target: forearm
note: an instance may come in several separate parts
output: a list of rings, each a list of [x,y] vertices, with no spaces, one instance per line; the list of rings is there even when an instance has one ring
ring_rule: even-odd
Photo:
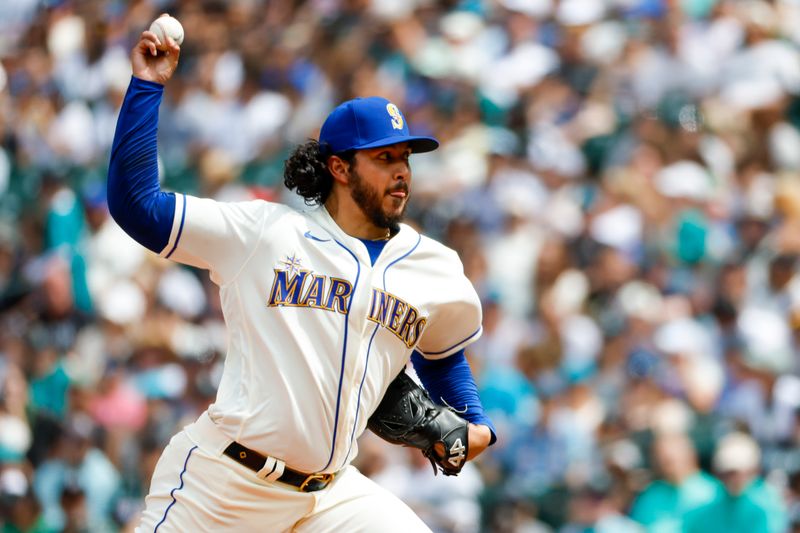
[[[426,360],[419,352],[414,352],[411,359],[420,380],[435,402],[442,404],[446,404],[454,409],[471,424],[469,429],[470,449],[469,458],[472,458],[488,446],[496,441],[496,433],[492,422],[485,414],[478,394],[477,387],[464,353],[462,351],[440,360]]]
[[[142,80],[133,77],[120,112],[111,153],[108,180],[108,204],[111,215],[124,231],[138,242],[156,253],[161,252],[168,242],[174,217],[175,199],[173,194],[161,192],[158,180],[157,141],[158,110],[163,92],[163,85]]]
[[[496,439],[493,429],[489,425],[469,423],[468,432],[469,445],[468,449],[467,460],[472,460],[492,444]]]

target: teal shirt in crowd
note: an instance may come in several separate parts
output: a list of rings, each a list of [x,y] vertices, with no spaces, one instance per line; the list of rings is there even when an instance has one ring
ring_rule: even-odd
[[[648,486],[635,501],[631,513],[631,517],[645,526],[647,531],[651,533],[681,533],[684,529],[684,518],[689,512],[715,501],[722,490],[721,484],[713,477],[703,472],[698,472],[688,478],[681,485],[675,485],[662,480],[655,481]]]
[[[733,496],[723,490],[713,502],[689,513],[685,521],[685,533],[784,533],[787,528],[787,517],[780,493],[762,480],[755,480],[741,495]]]

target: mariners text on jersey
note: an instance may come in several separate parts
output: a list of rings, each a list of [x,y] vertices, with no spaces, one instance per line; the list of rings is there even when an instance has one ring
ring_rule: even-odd
[[[414,346],[420,337],[428,319],[420,313],[417,308],[392,294],[373,287],[368,320],[379,324],[393,333],[409,347]]]
[[[268,307],[305,307],[333,311],[345,314],[349,311],[353,285],[345,279],[330,277],[299,268],[299,261],[293,256],[283,261],[284,268],[273,269],[274,277],[268,300]],[[427,322],[427,317],[421,314],[417,308],[395,295],[373,287],[367,319],[378,324],[394,334],[408,347],[413,347],[421,336]]]
[[[293,307],[307,307],[337,312],[344,314],[348,313],[353,288],[349,281],[342,279],[317,274],[307,270],[274,269],[275,275],[268,299],[268,307],[286,306]]]

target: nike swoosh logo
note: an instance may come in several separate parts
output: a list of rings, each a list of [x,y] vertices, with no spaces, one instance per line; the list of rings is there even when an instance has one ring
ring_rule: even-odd
[[[321,239],[312,235],[310,231],[306,231],[304,234],[304,238],[305,237],[312,240],[320,242],[329,242],[329,239]]]

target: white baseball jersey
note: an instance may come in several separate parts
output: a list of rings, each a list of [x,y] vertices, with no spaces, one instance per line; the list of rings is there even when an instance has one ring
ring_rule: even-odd
[[[449,356],[477,339],[481,333],[481,310],[479,300],[455,252],[405,225],[387,244],[373,267],[364,243],[342,232],[323,206],[302,213],[283,205],[262,201],[224,203],[177,194],[174,223],[170,240],[161,255],[191,265],[209,269],[213,281],[218,284],[229,337],[225,367],[215,403],[208,409],[211,417],[225,434],[247,447],[282,460],[293,469],[309,472],[337,472],[357,455],[357,440],[392,379],[405,367],[414,348],[431,359]]]

